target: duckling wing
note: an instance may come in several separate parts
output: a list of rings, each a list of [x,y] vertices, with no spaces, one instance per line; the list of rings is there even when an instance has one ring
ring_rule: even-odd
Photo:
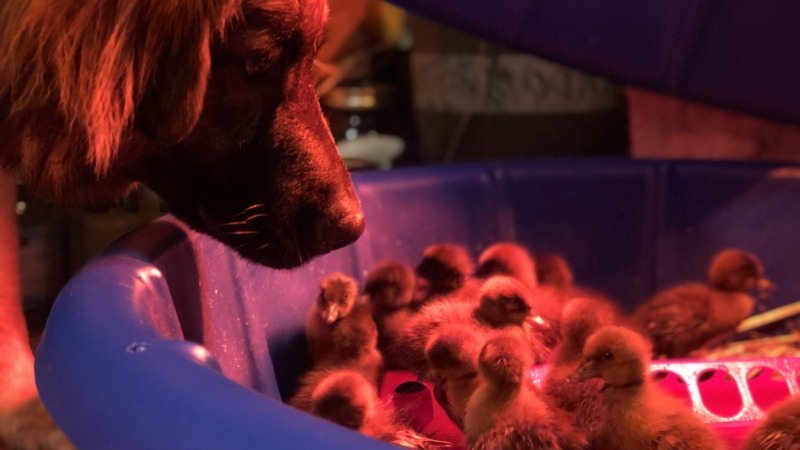
[[[655,436],[651,444],[650,448],[654,450],[723,450],[727,448],[724,444],[720,437],[698,418],[692,416],[690,411],[685,411],[680,414],[674,414],[665,422],[670,425]]]
[[[548,420],[540,422],[533,422],[522,419],[503,422],[481,435],[475,443],[471,446],[469,450],[496,450],[500,449],[517,450],[549,450],[553,449],[574,450],[586,449],[587,443],[585,436],[569,425],[556,420]]]
[[[712,311],[710,303],[710,289],[706,286],[698,283],[683,285],[661,292],[634,312],[632,319],[633,323],[652,341],[654,357],[663,356],[670,358],[687,356],[691,351],[701,346],[708,338],[708,324]]]

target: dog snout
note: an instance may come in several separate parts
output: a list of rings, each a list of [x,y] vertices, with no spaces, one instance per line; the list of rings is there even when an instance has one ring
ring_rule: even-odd
[[[321,208],[322,214],[317,223],[316,231],[318,240],[322,245],[324,251],[331,251],[348,245],[356,241],[364,231],[365,225],[365,218],[358,198],[346,172],[342,182],[332,186],[334,194],[328,197],[329,204]]]
[[[314,159],[320,167],[319,171],[321,180],[325,180],[328,187],[327,205],[322,205],[324,218],[318,226],[319,240],[329,250],[338,249],[354,242],[361,236],[365,227],[365,221],[361,206],[351,180],[349,171],[340,157],[337,147],[318,102],[313,91],[309,91],[309,95],[314,95],[313,108],[307,109],[306,113],[310,115],[307,120],[322,150]]]
[[[364,230],[365,226],[365,222],[363,214],[359,208],[350,213],[345,217],[328,227],[323,231],[327,236],[326,240],[329,244],[332,250],[344,247],[354,242],[360,237]]]

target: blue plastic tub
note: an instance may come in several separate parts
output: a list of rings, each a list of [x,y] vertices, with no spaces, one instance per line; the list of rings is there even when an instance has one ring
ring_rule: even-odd
[[[296,378],[307,367],[302,332],[306,314],[317,293],[320,278],[333,271],[349,273],[361,281],[369,268],[382,258],[393,257],[415,264],[428,244],[443,241],[466,243],[474,254],[497,240],[519,240],[534,252],[557,251],[565,255],[574,267],[576,281],[608,292],[628,309],[660,288],[683,280],[703,278],[711,255],[725,246],[740,246],[758,254],[777,289],[769,307],[800,299],[800,282],[796,266],[800,238],[800,166],[759,163],[569,159],[504,161],[357,173],[353,176],[367,219],[367,230],[358,242],[293,271],[275,271],[246,262],[218,242],[191,231],[175,219],[167,216],[121,239],[69,281],[54,305],[36,360],[37,381],[42,398],[54,417],[79,448],[182,449],[259,448],[383,448],[388,446],[290,408],[281,402],[292,392]]]

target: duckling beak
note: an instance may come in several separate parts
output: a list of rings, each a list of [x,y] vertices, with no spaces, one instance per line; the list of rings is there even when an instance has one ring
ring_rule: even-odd
[[[335,304],[331,304],[321,311],[321,315],[323,322],[327,324],[331,324],[335,322],[338,318],[339,314],[339,306]]]
[[[592,360],[587,360],[582,363],[575,372],[568,376],[568,381],[574,383],[583,381],[600,376],[597,369],[596,365]]]
[[[759,299],[764,299],[772,293],[777,287],[768,279],[764,278],[758,278],[756,286],[758,293]]]

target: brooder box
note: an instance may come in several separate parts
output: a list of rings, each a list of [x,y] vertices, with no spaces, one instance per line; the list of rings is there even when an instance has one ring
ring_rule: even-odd
[[[355,244],[317,259],[294,271],[276,271],[249,263],[218,242],[191,231],[173,217],[162,218],[121,239],[87,265],[64,288],[54,306],[37,355],[36,374],[41,396],[55,419],[79,448],[179,449],[262,448],[382,448],[387,446],[293,409],[282,403],[307,365],[302,334],[306,314],[317,293],[320,278],[333,271],[347,272],[362,281],[367,269],[383,258],[393,257],[415,264],[428,244],[444,241],[464,243],[475,253],[499,240],[517,240],[535,252],[558,251],[570,259],[578,282],[608,292],[628,310],[659,289],[680,281],[703,278],[711,255],[723,247],[738,246],[758,253],[777,288],[768,306],[774,307],[800,298],[797,262],[800,242],[800,167],[766,163],[606,160],[571,159],[504,161],[357,173],[353,177],[367,220],[367,230]],[[769,404],[797,389],[793,365],[781,360],[773,366],[791,382],[763,385]],[[761,411],[753,396],[744,395],[741,407],[749,414],[719,409],[714,417],[743,426]],[[684,384],[700,382],[682,365],[674,365]]]

